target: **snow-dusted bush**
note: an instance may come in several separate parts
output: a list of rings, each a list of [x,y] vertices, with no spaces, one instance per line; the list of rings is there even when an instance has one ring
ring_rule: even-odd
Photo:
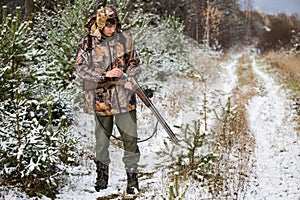
[[[1,126],[0,139],[1,152],[0,163],[3,167],[0,172],[2,180],[1,184],[7,184],[19,186],[30,195],[35,195],[42,193],[52,197],[55,193],[60,179],[59,175],[63,172],[58,167],[62,161],[68,162],[73,161],[72,156],[72,145],[75,141],[64,126],[65,120],[62,116],[60,121],[55,128],[51,124],[51,115],[46,110],[52,106],[47,102],[39,102],[35,100],[29,100],[25,99],[21,100],[15,99],[2,102],[0,108],[1,112],[0,121]],[[44,116],[48,117],[48,123]]]
[[[1,25],[0,60],[1,58],[0,81],[2,86],[0,92],[0,125],[1,129],[0,138],[0,163],[1,167],[0,172],[1,177],[0,182],[1,185],[12,185],[20,187],[30,195],[34,195],[42,193],[48,196],[53,197],[61,177],[57,176],[63,172],[59,167],[62,163],[73,163],[77,153],[73,151],[76,140],[69,131],[69,121],[72,111],[72,101],[73,97],[68,90],[59,90],[62,81],[53,81],[56,74],[53,69],[47,68],[48,64],[46,58],[47,49],[43,49],[43,44],[40,35],[43,31],[41,28],[39,32],[32,29],[33,24],[29,21],[21,21],[20,11],[19,7],[16,11],[17,15],[14,17],[7,15],[4,7],[3,23]]]
[[[185,195],[187,191],[188,187],[186,184],[184,189],[180,187],[179,180],[179,174],[180,173],[176,172],[174,174],[174,182],[170,185],[169,190],[168,198],[164,197],[161,197],[165,200],[167,199],[169,200],[173,200],[178,199],[180,200],[185,198]]]
[[[190,63],[187,57],[187,50],[185,41],[185,37],[183,33],[183,26],[178,19],[173,16],[166,16],[161,19],[156,19],[157,23],[157,26],[150,25],[146,25],[148,28],[139,27],[134,29],[135,35],[136,47],[141,59],[143,72],[140,78],[140,80],[150,85],[153,83],[154,87],[159,87],[158,82],[161,81],[165,81],[170,75],[174,75],[178,76],[187,74],[189,69]]]
[[[216,159],[217,154],[213,151],[208,151],[207,147],[212,145],[212,142],[208,140],[210,136],[207,131],[201,130],[203,125],[200,120],[194,122],[194,128],[187,124],[183,130],[182,129],[183,135],[181,145],[181,151],[177,153],[174,165],[175,169],[179,171],[183,174],[188,174],[197,180],[202,181],[209,178],[209,174],[211,174],[212,170],[212,164]]]
[[[32,22],[28,21],[21,22],[20,6],[16,8],[16,16],[13,17],[11,14],[7,14],[7,8],[3,6],[3,18],[1,26],[0,24],[1,29],[0,36],[0,82],[1,86],[0,95],[0,99],[3,100],[14,97],[18,91],[19,94],[21,89],[24,95],[30,95],[31,91],[29,90],[27,91],[23,89],[30,81],[31,83],[35,81],[30,72],[32,70],[28,66],[34,62],[38,56],[39,56],[43,53],[35,48],[37,42],[34,38],[28,37],[30,33]],[[25,82],[18,81],[22,78]],[[24,87],[21,87],[22,84]]]
[[[57,84],[55,85],[60,87],[57,89],[64,89],[74,78],[74,64],[77,44],[79,40],[85,33],[83,28],[88,18],[94,10],[93,9],[97,1],[95,0],[84,1],[84,0],[74,1],[74,4],[68,3],[62,7],[59,4],[55,12],[47,10],[41,10],[35,18],[34,29],[36,32],[36,37],[42,38],[41,48],[45,50],[47,56],[42,59],[45,64],[45,68],[47,75]]]

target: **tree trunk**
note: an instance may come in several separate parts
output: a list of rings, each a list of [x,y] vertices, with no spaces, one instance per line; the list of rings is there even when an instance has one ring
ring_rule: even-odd
[[[25,19],[27,20],[31,20],[33,16],[33,0],[25,0],[25,6],[24,4],[25,8]]]

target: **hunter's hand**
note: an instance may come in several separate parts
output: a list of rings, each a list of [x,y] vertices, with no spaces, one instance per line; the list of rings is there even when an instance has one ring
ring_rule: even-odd
[[[115,68],[111,70],[106,72],[106,77],[113,78],[114,77],[118,77],[119,78],[123,76],[123,71],[122,70],[118,68]]]

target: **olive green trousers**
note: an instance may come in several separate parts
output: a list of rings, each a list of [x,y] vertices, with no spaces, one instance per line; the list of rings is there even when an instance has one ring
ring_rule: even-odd
[[[124,154],[122,160],[126,168],[133,167],[131,166],[136,166],[140,159],[140,152],[137,143],[137,125],[136,110],[134,110],[129,112],[116,115],[108,116],[96,116],[96,126],[95,130],[96,142],[96,160],[108,166],[110,162],[109,152],[110,138],[111,138],[114,124],[114,122],[121,136],[123,143]]]

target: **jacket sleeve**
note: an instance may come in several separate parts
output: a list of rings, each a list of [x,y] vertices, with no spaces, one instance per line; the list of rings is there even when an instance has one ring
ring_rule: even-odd
[[[79,77],[85,80],[91,81],[94,82],[104,82],[105,80],[105,78],[106,72],[101,72],[97,71],[90,60],[90,55],[91,53],[92,52],[87,50],[88,46],[88,42],[87,37],[83,37],[78,43],[76,58],[75,67],[77,74],[78,72]]]

